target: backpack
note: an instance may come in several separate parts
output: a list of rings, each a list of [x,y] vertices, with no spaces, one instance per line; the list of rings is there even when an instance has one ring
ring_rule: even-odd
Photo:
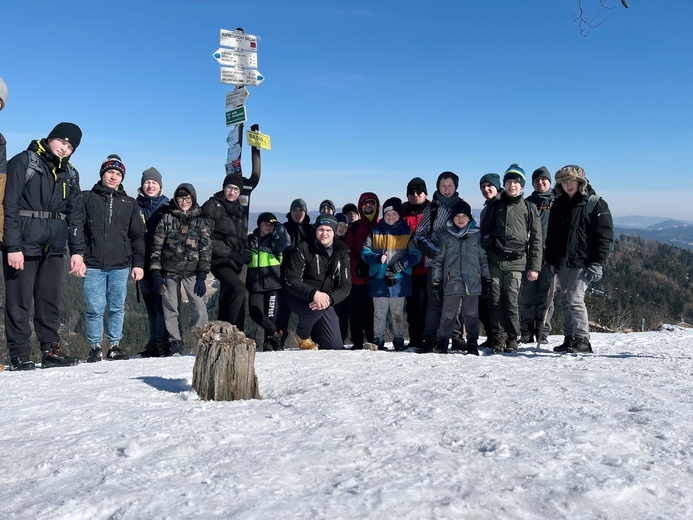
[[[527,252],[529,245],[529,237],[531,232],[534,215],[532,210],[537,206],[525,198],[523,199],[526,209],[525,217],[527,234],[524,239],[508,237],[504,238],[495,237],[489,245],[494,248],[496,252],[502,259],[511,260],[516,260],[520,258]],[[490,206],[490,215],[485,216],[482,232],[482,237],[490,236],[490,222],[495,222],[498,205],[497,202]]]

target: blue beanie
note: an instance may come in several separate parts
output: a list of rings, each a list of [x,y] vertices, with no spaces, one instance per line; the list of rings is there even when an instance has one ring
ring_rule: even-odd
[[[480,188],[483,183],[487,183],[491,184],[498,190],[500,190],[500,176],[495,173],[488,173],[481,177],[480,182]]]

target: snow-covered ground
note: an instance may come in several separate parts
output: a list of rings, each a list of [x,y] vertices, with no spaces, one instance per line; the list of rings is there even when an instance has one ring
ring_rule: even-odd
[[[0,493],[3,518],[50,519],[435,519],[688,519],[693,517],[693,331],[670,326],[659,332],[592,335],[595,355],[556,355],[527,348],[514,355],[481,356],[345,351],[257,353],[256,366],[262,400],[229,402],[201,402],[191,388],[194,356],[105,362],[58,369],[0,373],[1,426]],[[551,347],[561,342],[555,335]]]

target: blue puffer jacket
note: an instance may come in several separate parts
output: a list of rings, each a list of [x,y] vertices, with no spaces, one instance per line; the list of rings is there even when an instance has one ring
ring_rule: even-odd
[[[413,267],[420,261],[422,254],[410,238],[412,233],[410,228],[406,221],[401,219],[391,226],[382,220],[377,223],[366,240],[362,250],[361,257],[369,266],[369,296],[374,297],[388,297],[393,298],[410,296],[412,292],[411,276]],[[405,268],[396,273],[392,266],[398,263]],[[387,262],[382,264],[381,257],[387,255]]]

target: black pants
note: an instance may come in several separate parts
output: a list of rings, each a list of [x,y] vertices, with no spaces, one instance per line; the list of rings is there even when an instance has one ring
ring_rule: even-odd
[[[212,268],[212,273],[220,283],[220,290],[218,314],[218,320],[225,321],[234,325],[240,330],[244,331],[246,289],[238,274],[231,267],[224,266]]]
[[[427,274],[418,274],[411,277],[412,285],[412,295],[406,298],[406,310],[410,345],[419,347],[423,345],[423,341],[425,320],[428,303],[427,282]]]
[[[335,309],[331,306],[324,310],[314,311],[309,308],[309,301],[300,299],[286,292],[285,298],[290,309],[298,315],[299,320],[296,331],[296,334],[299,338],[306,339],[310,337],[318,344],[320,349],[342,349],[343,345],[339,325],[339,321]]]
[[[252,320],[264,329],[265,336],[265,340],[276,332],[277,328],[275,322],[276,315],[278,308],[281,291],[270,291],[254,293],[249,293],[249,313]]]
[[[340,328],[340,331],[343,343],[345,342],[349,332],[350,310],[350,296],[347,296],[343,301],[338,304],[334,306],[338,316]]]
[[[34,304],[34,330],[41,345],[60,341],[59,333],[60,319],[59,309],[63,291],[64,263],[64,256],[30,257],[24,256],[24,270],[17,270],[7,265],[6,253],[3,257],[3,266],[5,286],[5,331],[10,358],[29,356],[31,352],[30,338],[32,333],[30,325],[30,315],[32,299]]]
[[[354,348],[363,348],[364,341],[372,342],[374,335],[374,313],[373,300],[369,293],[369,285],[353,285],[349,296],[350,314],[350,325],[351,339]]]
[[[149,341],[168,341],[168,333],[166,329],[164,315],[162,299],[160,294],[155,293],[152,280],[146,277],[138,281],[142,298],[145,304],[148,319],[149,333]]]

